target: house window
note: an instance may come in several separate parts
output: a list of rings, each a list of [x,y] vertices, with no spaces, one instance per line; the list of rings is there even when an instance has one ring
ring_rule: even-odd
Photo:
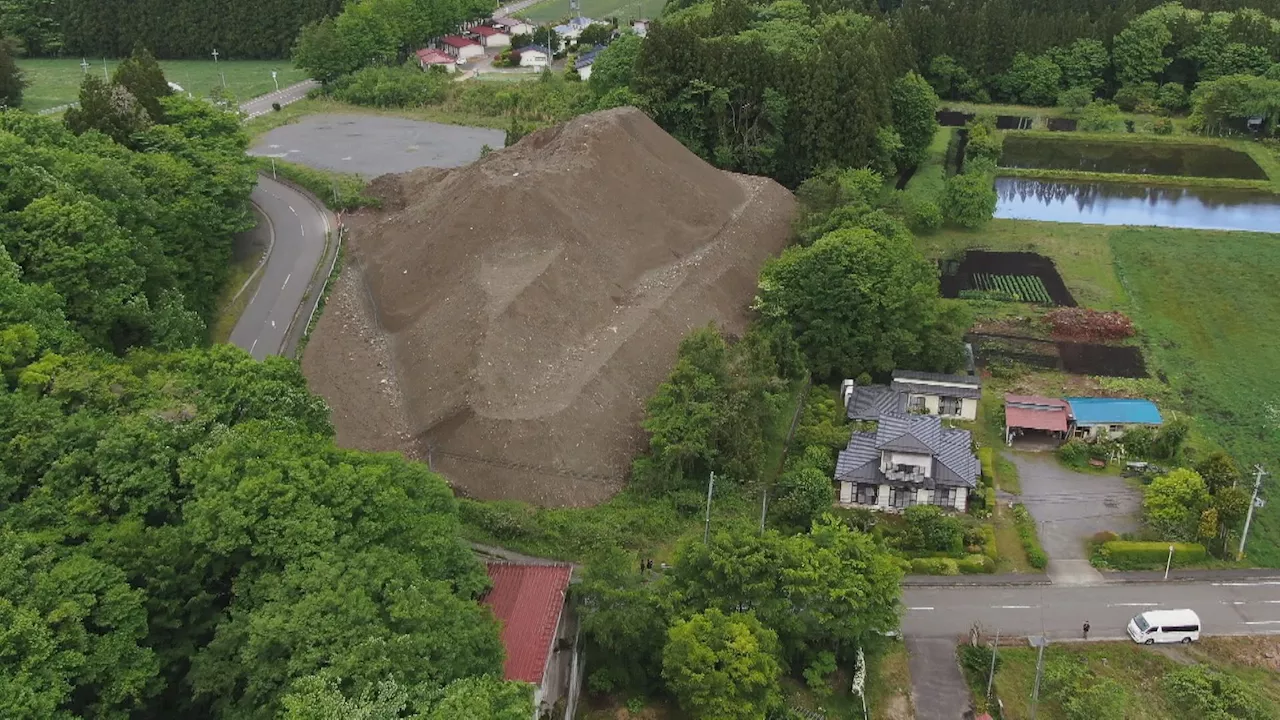
[[[933,492],[932,504],[939,506],[954,508],[956,499],[956,488],[944,488],[938,487]]]
[[[916,505],[916,491],[911,488],[896,488],[891,488],[890,497],[890,503],[891,507],[901,509]]]
[[[918,395],[913,395],[909,397],[908,407],[908,411],[921,412],[925,410],[925,400],[924,396]]]
[[[875,505],[878,500],[878,485],[872,484],[857,484],[856,491],[855,502],[859,504],[868,505]]]
[[[1121,434],[1123,432],[1124,426],[1119,424],[1111,424],[1108,429],[1110,434],[1115,435]]]
[[[962,400],[957,397],[945,397],[940,398],[940,415],[957,416],[961,414]]]

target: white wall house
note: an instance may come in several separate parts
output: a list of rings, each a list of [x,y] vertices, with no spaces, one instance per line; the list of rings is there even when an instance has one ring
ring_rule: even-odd
[[[484,48],[477,40],[467,37],[456,35],[449,35],[441,38],[440,43],[443,51],[458,60],[466,60],[484,55]]]
[[[890,386],[857,386],[853,380],[846,380],[842,383],[841,394],[850,419],[873,420],[882,412],[905,413],[921,413],[969,421],[976,420],[978,402],[981,396],[981,381],[977,376],[953,375],[899,370],[894,372]]]
[[[536,26],[521,19],[507,16],[509,17],[498,17],[492,18],[495,24],[504,28],[509,35],[531,35],[535,32]]]
[[[470,31],[484,48],[506,47],[511,45],[511,35],[502,29],[487,25],[479,25],[472,28]]]
[[[939,416],[914,414],[884,413],[878,416],[875,432],[853,432],[847,448],[839,454],[834,479],[838,489],[838,504],[850,507],[865,507],[891,512],[899,512],[914,505],[935,505],[963,512],[967,506],[969,493],[977,487],[980,465],[971,448],[971,437],[969,431],[943,427]]]
[[[519,65],[522,67],[533,67],[542,68],[548,65],[550,57],[550,53],[543,47],[530,45],[515,51],[519,56]]]

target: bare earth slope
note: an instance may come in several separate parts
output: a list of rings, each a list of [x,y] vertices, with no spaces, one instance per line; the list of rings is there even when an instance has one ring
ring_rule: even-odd
[[[633,108],[591,114],[530,136],[463,169],[417,171],[374,181],[390,209],[354,230],[347,270],[308,347],[303,366],[313,388],[332,405],[340,444],[378,450],[395,448],[429,461],[461,491],[475,497],[520,499],[545,505],[597,504],[619,490],[644,437],[639,425],[645,401],[669,372],[680,339],[691,329],[714,321],[730,333],[744,330],[759,266],[785,245],[794,198],[771,180],[724,173],[711,167]]]

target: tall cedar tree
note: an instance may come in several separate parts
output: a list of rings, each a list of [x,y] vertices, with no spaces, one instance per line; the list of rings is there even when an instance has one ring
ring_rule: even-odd
[[[112,82],[128,90],[142,106],[154,123],[164,123],[164,113],[160,100],[172,92],[160,66],[150,51],[140,46],[135,48],[131,56],[121,63],[112,76]]]
[[[64,121],[69,129],[79,135],[92,130],[97,130],[121,145],[131,146],[132,138],[153,124],[146,110],[127,89],[100,79],[95,74],[87,74],[82,81],[78,106],[68,109],[64,116]]]
[[[6,38],[0,36],[0,108],[17,108],[21,106],[26,83],[22,72],[17,66],[13,56],[13,52],[10,41]]]

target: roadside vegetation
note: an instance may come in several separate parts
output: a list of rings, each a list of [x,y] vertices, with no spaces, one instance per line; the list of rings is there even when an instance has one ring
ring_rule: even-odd
[[[1265,664],[1264,654],[1275,650],[1274,639],[1260,638],[1210,638],[1166,653],[1125,642],[1096,642],[1085,644],[1052,644],[1046,649],[1037,716],[1051,720],[1122,720],[1133,718],[1178,720],[1194,717],[1246,720],[1271,720],[1280,701],[1280,676]],[[1001,647],[994,692],[1004,704],[1004,718],[1030,717],[1030,701],[1036,673],[1037,650],[1024,647]],[[985,692],[988,665],[979,662],[990,657],[988,649],[961,646],[962,664],[978,697]]]

